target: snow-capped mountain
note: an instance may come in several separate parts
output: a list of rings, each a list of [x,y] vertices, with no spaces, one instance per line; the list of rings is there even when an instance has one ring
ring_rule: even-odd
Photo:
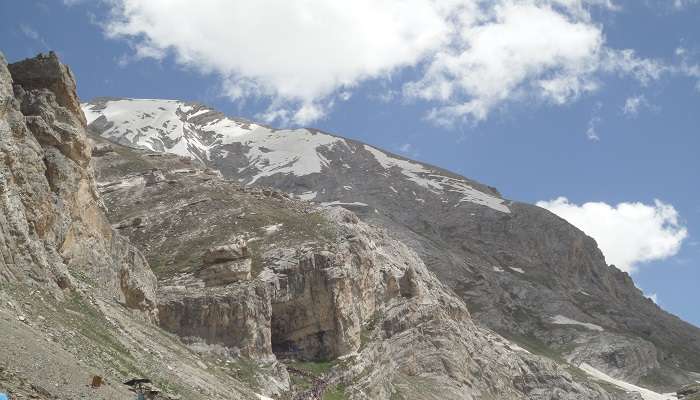
[[[102,99],[82,104],[92,133],[129,146],[196,158],[208,166],[220,170],[225,177],[244,183],[273,187],[319,203],[349,208],[365,220],[382,226],[417,251],[428,267],[466,302],[475,320],[530,350],[544,352],[594,375],[609,377],[610,382],[625,382],[667,390],[694,376],[688,371],[700,371],[700,330],[661,310],[635,287],[629,275],[606,263],[594,240],[550,212],[534,206],[503,199],[495,189],[445,170],[404,158],[365,144],[311,129],[279,130],[222,114],[203,105],[170,100]]]
[[[391,155],[381,150],[311,129],[278,130],[243,120],[228,117],[203,105],[172,100],[140,99],[99,99],[82,105],[88,123],[98,134],[115,142],[158,152],[167,152],[198,159],[206,164],[213,163],[229,174],[237,177],[246,184],[264,182],[266,177],[297,178],[329,173],[338,163],[341,169],[353,170],[352,161],[357,161],[357,152],[362,153],[362,159],[379,165],[386,172],[395,169],[409,182],[439,196],[454,197],[454,206],[464,202],[474,202],[506,213],[510,210],[493,190],[479,190],[467,181],[415,162]],[[315,199],[317,192],[305,191],[297,194],[308,200]],[[351,190],[348,185],[342,185],[344,190]],[[230,165],[236,165],[235,171],[231,169]]]

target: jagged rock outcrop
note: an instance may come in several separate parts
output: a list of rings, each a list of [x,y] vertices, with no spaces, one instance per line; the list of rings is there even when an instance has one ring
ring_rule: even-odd
[[[155,302],[156,280],[143,256],[125,239],[114,232],[105,216],[89,165],[91,155],[86,133],[86,124],[75,89],[75,81],[69,69],[60,63],[54,53],[36,58],[1,67],[3,115],[2,139],[4,188],[3,193],[4,271],[1,275],[8,281],[40,284],[60,298],[62,290],[78,285],[75,278],[79,274],[95,283],[104,296],[140,312],[149,322],[158,318]]]
[[[700,383],[696,383],[694,384],[686,385],[677,391],[677,395],[678,399],[683,400],[696,400],[700,399]]]
[[[84,117],[80,109],[72,73],[51,53],[9,65],[0,53],[0,333],[0,388],[12,398],[57,399],[121,399],[133,396],[121,382],[136,375],[147,375],[165,389],[159,400],[179,393],[187,399],[259,399],[256,395],[234,377],[209,371],[210,361],[195,354],[157,327],[156,278],[142,253],[110,226],[90,167],[91,155]],[[91,388],[89,384],[95,376],[102,377],[100,387]]]
[[[179,282],[175,281],[164,282],[159,297],[160,324],[164,329],[177,334],[190,344],[199,344],[212,345],[217,351],[222,347],[233,356],[241,355],[254,359],[264,361],[274,360],[271,344],[271,332],[270,323],[272,316],[270,296],[266,286],[261,284],[249,285],[234,285],[214,287],[190,286],[186,284],[170,286]]]

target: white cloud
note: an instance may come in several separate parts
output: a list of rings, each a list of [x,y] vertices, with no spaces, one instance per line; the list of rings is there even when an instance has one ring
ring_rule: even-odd
[[[598,126],[602,123],[602,119],[600,116],[600,112],[602,108],[602,103],[597,102],[593,109],[591,118],[589,119],[588,126],[586,131],[586,135],[589,140],[594,141],[599,141],[600,137],[598,133]]]
[[[563,218],[596,240],[608,263],[612,264],[624,271],[633,272],[642,263],[665,259],[675,255],[680,249],[682,243],[687,236],[687,230],[679,221],[679,215],[673,206],[655,199],[653,206],[637,202],[631,203],[622,203],[612,206],[602,202],[591,202],[580,205],[569,202],[564,196],[554,200],[537,202],[537,205],[546,209]]]
[[[458,46],[441,49],[428,64],[425,74],[420,80],[408,84],[405,89],[408,95],[428,100],[437,100],[448,104],[434,109],[429,117],[439,122],[447,123],[462,117],[468,117],[478,121],[486,118],[491,109],[505,101],[521,95],[522,90],[538,94],[557,103],[563,103],[583,92],[594,90],[597,85],[589,76],[596,70],[603,45],[603,36],[600,28],[561,12],[550,6],[532,2],[502,1],[490,13],[480,17],[480,22],[460,28],[459,36],[462,40]]]
[[[283,104],[295,122],[306,122],[323,116],[323,104],[338,90],[348,90],[363,80],[384,76],[403,66],[414,65],[431,51],[441,46],[449,35],[451,27],[445,23],[448,11],[454,9],[449,0],[358,0],[350,2],[318,0],[290,1],[261,0],[255,1],[205,0],[195,3],[184,0],[113,0],[112,17],[105,27],[108,36],[127,38],[133,41],[137,54],[143,57],[163,58],[169,50],[175,54],[179,63],[224,77],[225,91],[234,98],[263,95],[275,98],[276,105]]]
[[[589,121],[587,130],[586,131],[586,135],[589,140],[594,141],[599,141],[600,137],[598,133],[598,126],[602,121],[602,119],[598,116],[593,116]]]
[[[627,98],[623,107],[622,108],[623,113],[628,116],[633,117],[637,116],[641,108],[646,107],[650,107],[649,103],[644,95],[640,95],[638,96],[634,96]]]
[[[20,29],[23,34],[29,38],[33,40],[39,40],[40,38],[38,32],[28,25],[24,24],[20,24]]]
[[[698,4],[698,0],[673,0],[673,7],[677,10],[682,10],[689,6],[696,4]]]
[[[21,23],[19,26],[20,31],[28,38],[40,44],[44,50],[49,48],[49,47],[43,37],[34,28],[27,24]]]
[[[494,109],[510,101],[533,99],[562,105],[599,88],[601,74],[629,75],[645,84],[660,77],[667,69],[658,61],[640,58],[631,50],[615,50],[606,45],[602,25],[593,20],[591,8],[613,11],[619,9],[612,0],[358,0],[349,2],[321,0],[284,1],[280,0],[201,0],[195,4],[185,0],[109,0],[112,15],[104,25],[107,36],[129,40],[136,58],[163,58],[172,53],[179,64],[221,76],[222,93],[235,101],[261,96],[270,101],[270,108],[260,114],[268,120],[304,124],[323,118],[333,108],[336,99],[346,99],[358,85],[369,80],[390,81],[397,71],[410,67],[420,76],[402,87],[404,97],[430,102],[432,110],[427,117],[438,123],[450,124],[456,121],[482,121]],[[370,96],[389,99],[396,97],[392,88]]]

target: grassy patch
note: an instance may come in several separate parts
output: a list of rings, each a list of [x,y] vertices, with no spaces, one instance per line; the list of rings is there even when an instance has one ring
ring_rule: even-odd
[[[347,399],[345,392],[345,386],[339,384],[331,388],[326,390],[323,396],[322,400],[343,400]]]
[[[294,368],[306,371],[317,377],[321,377],[323,375],[327,373],[336,365],[337,361],[334,360],[330,361],[290,361],[285,363]]]
[[[498,332],[507,339],[521,346],[532,353],[550,358],[561,363],[566,362],[563,358],[563,351],[551,347],[546,344],[536,337],[531,335],[504,335],[504,332]]]

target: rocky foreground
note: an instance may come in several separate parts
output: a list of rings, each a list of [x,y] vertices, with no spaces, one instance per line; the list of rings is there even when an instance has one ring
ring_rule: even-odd
[[[152,398],[171,399],[401,399],[601,399],[670,398],[650,391],[636,392],[610,382],[612,378],[589,364],[538,354],[536,346],[526,349],[474,321],[463,299],[426,267],[424,258],[385,229],[368,224],[351,211],[332,205],[311,204],[275,189],[247,186],[226,178],[196,158],[128,148],[87,134],[87,123],[76,94],[74,76],[52,53],[8,66],[0,55],[0,333],[0,388],[16,398],[55,399],[126,399],[134,394],[123,382],[133,378],[149,378]],[[678,396],[695,396],[692,387]],[[597,331],[591,322],[583,332]]]

